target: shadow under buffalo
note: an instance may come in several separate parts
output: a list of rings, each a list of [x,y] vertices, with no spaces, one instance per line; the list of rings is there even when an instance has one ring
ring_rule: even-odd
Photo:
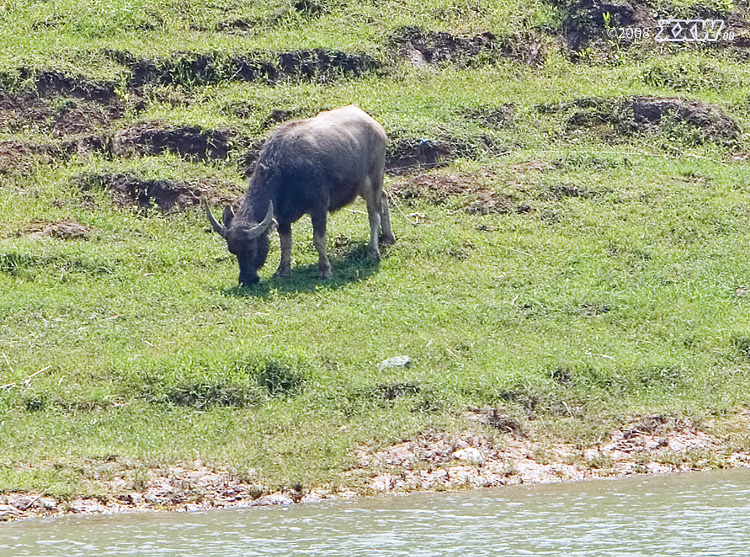
[[[333,270],[333,278],[326,280],[318,278],[318,263],[292,266],[290,274],[286,277],[273,276],[267,279],[262,279],[255,285],[241,287],[236,286],[222,290],[225,295],[237,297],[266,297],[273,291],[280,293],[291,293],[312,292],[322,288],[332,290],[367,279],[379,269],[379,262],[370,260],[367,256],[368,243],[363,243],[356,246],[343,256],[332,253],[328,254]],[[381,249],[381,258],[388,250],[384,245]]]

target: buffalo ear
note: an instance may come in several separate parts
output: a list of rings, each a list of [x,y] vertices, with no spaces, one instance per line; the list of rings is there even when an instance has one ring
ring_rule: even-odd
[[[229,228],[234,217],[234,210],[231,205],[227,205],[224,209],[223,214],[223,221],[225,228]]]

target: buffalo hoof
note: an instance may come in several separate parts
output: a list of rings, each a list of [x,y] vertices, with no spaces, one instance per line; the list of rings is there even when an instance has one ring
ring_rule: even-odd
[[[384,235],[380,236],[379,242],[384,245],[390,245],[395,244],[396,240],[395,236],[391,234],[389,235]]]
[[[291,273],[291,272],[290,268],[283,268],[283,270],[280,266],[274,274],[275,277],[279,277],[281,278],[288,277]]]
[[[322,280],[329,280],[333,278],[333,273],[330,267],[328,268],[320,268],[319,271],[318,277]]]

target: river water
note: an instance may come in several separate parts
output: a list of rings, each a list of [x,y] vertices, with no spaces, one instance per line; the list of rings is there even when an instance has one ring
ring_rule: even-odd
[[[750,470],[737,470],[590,481],[576,483],[498,488],[455,493],[418,494],[275,508],[255,508],[182,513],[139,513],[114,516],[75,516],[0,524],[0,556],[152,556],[373,555],[564,555],[569,556],[624,555],[698,555],[737,556],[750,554]]]

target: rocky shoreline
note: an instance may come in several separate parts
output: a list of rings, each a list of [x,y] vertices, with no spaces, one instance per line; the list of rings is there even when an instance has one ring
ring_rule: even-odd
[[[356,465],[344,475],[342,486],[336,489],[314,488],[307,489],[300,485],[272,492],[262,485],[246,481],[225,470],[211,468],[198,461],[178,466],[145,469],[112,463],[112,477],[98,484],[108,495],[62,499],[43,493],[8,493],[0,495],[0,521],[71,514],[105,514],[159,510],[183,511],[308,503],[380,494],[451,490],[571,481],[735,467],[750,467],[750,454],[729,442],[731,436],[715,434],[711,428],[696,427],[689,419],[652,415],[638,418],[613,432],[606,441],[588,446],[562,442],[548,442],[528,437],[517,429],[496,436],[483,427],[451,433],[430,430],[417,438],[380,449],[361,447],[356,450]],[[467,412],[467,418],[486,424],[498,417],[482,411]],[[732,430],[747,430],[750,414],[740,415]]]

